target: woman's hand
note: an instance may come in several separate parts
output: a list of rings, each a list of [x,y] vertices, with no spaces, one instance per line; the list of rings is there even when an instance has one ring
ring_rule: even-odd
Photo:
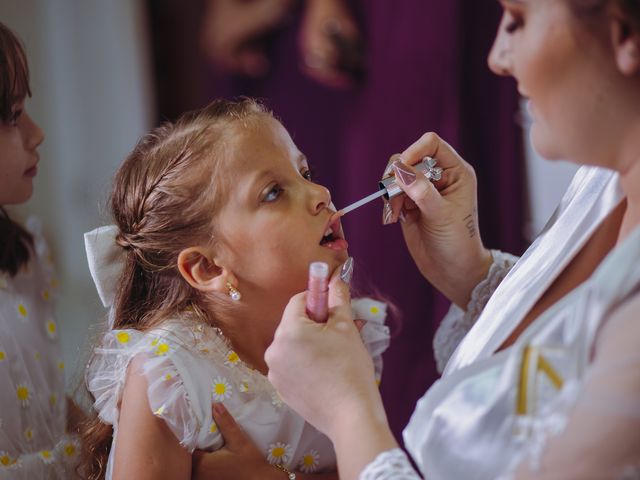
[[[286,308],[281,322],[275,333],[274,340],[266,352],[265,359],[269,368],[269,379],[286,403],[332,440],[338,459],[338,464],[341,478],[357,478],[359,472],[381,452],[393,448],[397,445],[389,429],[378,389],[375,381],[373,363],[362,342],[353,318],[348,287],[335,272],[329,284],[329,317],[327,323],[316,323],[305,315],[306,293],[298,294],[292,298]]]
[[[225,441],[225,446],[214,452],[195,451],[192,458],[192,478],[197,480],[212,479],[221,480],[254,479],[266,479],[282,480],[282,473],[266,462],[265,458],[246,434],[235,421],[231,415],[221,403],[216,403],[212,410],[214,420]]]
[[[344,0],[307,0],[300,29],[299,39],[301,59],[301,67],[304,73],[320,83],[330,87],[342,89],[350,86],[361,78],[364,71],[364,53],[360,33],[345,4]]]
[[[476,176],[473,168],[458,155],[452,147],[434,133],[427,133],[398,156],[392,157],[391,162],[401,161],[384,172],[392,171],[398,178],[398,184],[407,195],[394,198],[391,202],[391,210],[387,212],[387,224],[400,219],[403,233],[409,250],[421,273],[438,289],[461,308],[466,309],[473,288],[486,276],[492,261],[490,252],[483,246],[478,225]],[[434,184],[410,166],[422,160],[426,155],[437,160],[439,167],[443,168],[442,178]]]
[[[264,51],[264,47],[260,41],[264,35],[281,25],[285,21],[294,0],[209,0],[205,12],[201,36],[204,51],[216,66],[229,73],[239,74],[256,77],[265,74],[269,67],[269,61]]]

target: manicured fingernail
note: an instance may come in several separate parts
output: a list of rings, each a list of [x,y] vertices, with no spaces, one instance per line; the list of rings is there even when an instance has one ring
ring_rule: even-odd
[[[401,161],[397,161],[392,164],[396,176],[403,185],[408,186],[412,184],[416,179],[416,174],[409,170]]]
[[[393,171],[393,164],[395,161],[402,160],[402,157],[399,155],[392,155],[383,173],[382,177],[383,179],[389,176]]]
[[[387,225],[391,223],[393,223],[393,211],[390,202],[386,201],[385,201],[383,209],[382,220],[383,225]]]
[[[353,274],[353,266],[354,264],[353,257],[349,257],[345,262],[341,268],[340,277],[343,282],[347,284],[350,284]]]

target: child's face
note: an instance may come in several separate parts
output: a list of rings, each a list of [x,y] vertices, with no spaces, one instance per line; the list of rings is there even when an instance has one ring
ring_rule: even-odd
[[[12,111],[12,119],[8,122],[0,122],[0,205],[17,204],[25,202],[31,197],[33,190],[33,179],[37,172],[37,164],[39,160],[37,149],[44,139],[43,131],[33,122],[24,109],[24,101],[15,105]]]
[[[322,241],[335,211],[328,190],[310,180],[309,168],[305,157],[297,148],[285,128],[277,120],[267,117],[256,122],[237,136],[229,148],[233,153],[227,165],[231,188],[228,200],[218,215],[219,234],[226,257],[224,261],[239,279],[239,286],[272,293],[276,297],[288,297],[305,289],[309,264],[314,261],[325,261],[331,270],[343,263],[348,256],[339,220],[333,224],[335,241],[327,243]]]

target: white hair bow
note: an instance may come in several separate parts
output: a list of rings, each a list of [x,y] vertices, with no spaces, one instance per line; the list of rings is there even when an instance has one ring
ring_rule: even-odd
[[[114,316],[113,305],[119,280],[123,270],[126,252],[116,244],[116,236],[119,229],[114,225],[107,225],[95,229],[84,234],[85,246],[89,268],[100,298],[105,308],[109,308],[109,326],[113,328]]]

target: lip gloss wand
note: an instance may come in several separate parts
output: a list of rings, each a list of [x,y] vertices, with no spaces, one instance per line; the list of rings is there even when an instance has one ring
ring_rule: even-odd
[[[314,262],[310,264],[309,273],[307,297],[306,308],[307,315],[313,320],[320,323],[326,322],[328,317],[328,288],[329,268],[327,263],[321,262]]]

